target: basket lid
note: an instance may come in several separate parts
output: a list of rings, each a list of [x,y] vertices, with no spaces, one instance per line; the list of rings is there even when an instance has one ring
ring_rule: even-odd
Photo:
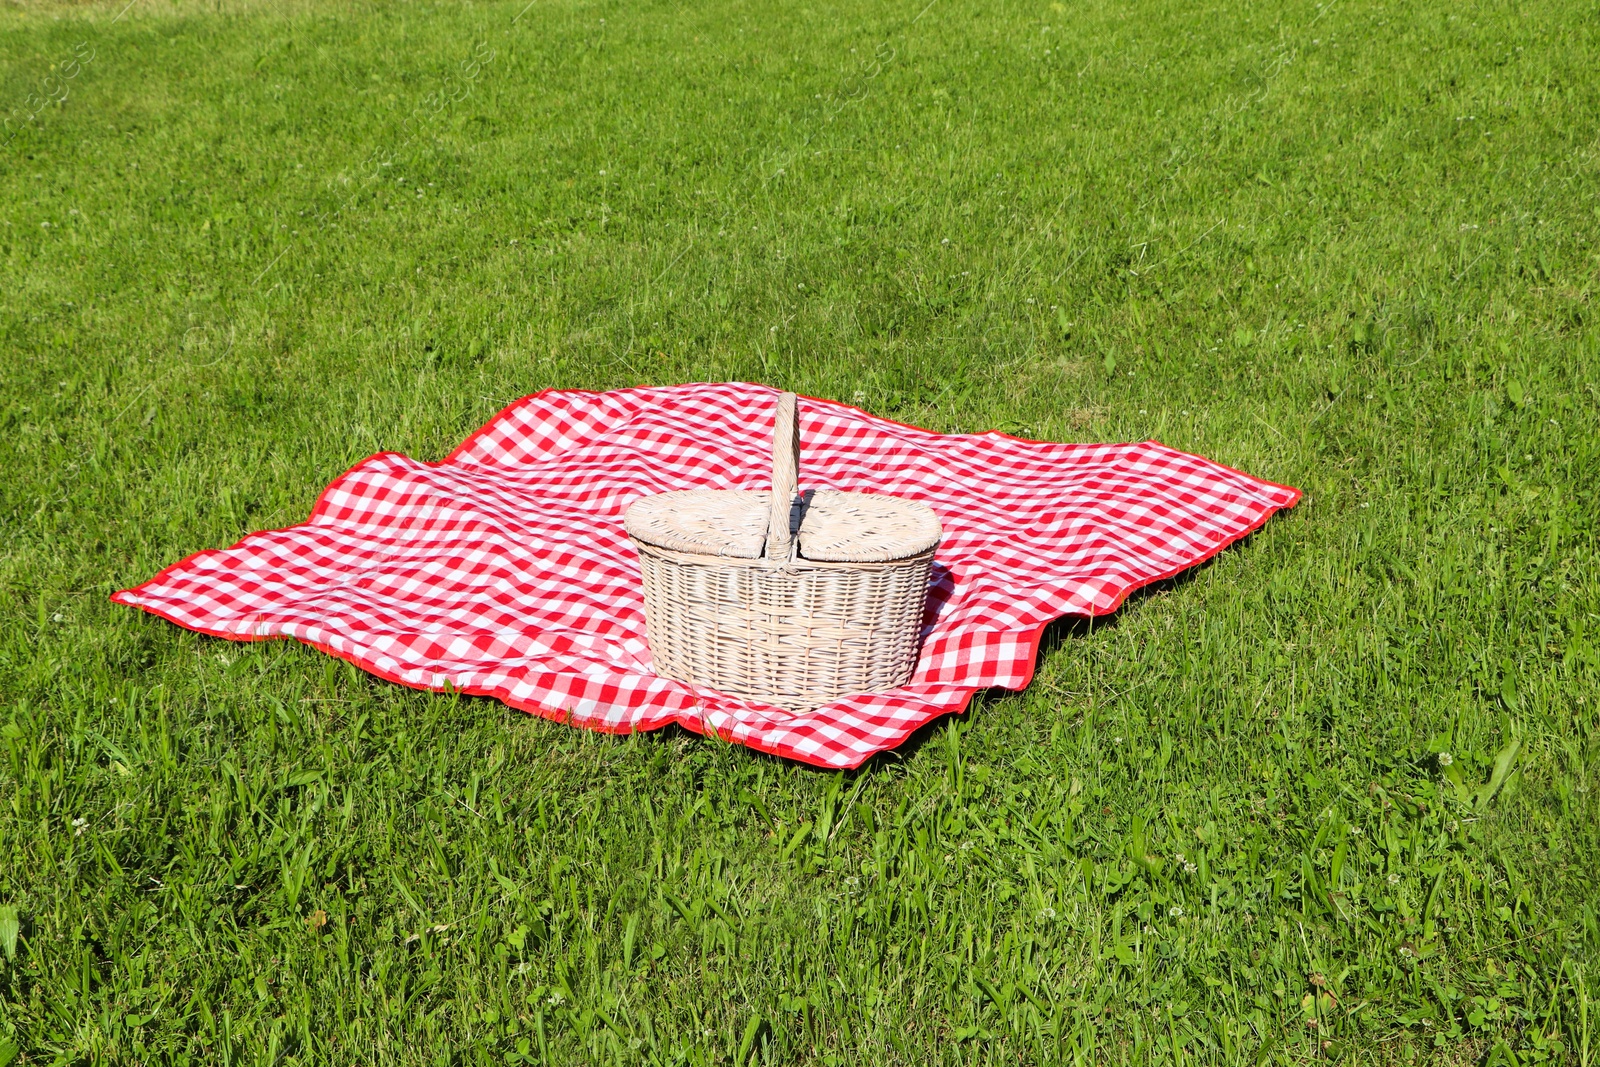
[[[636,540],[670,550],[711,555],[755,559],[761,556],[768,534],[770,494],[763,492],[696,489],[663,493],[638,499],[627,509],[624,521],[626,532]]]
[[[777,396],[774,408],[772,491],[682,490],[639,499],[628,508],[624,522],[627,533],[638,542],[670,550],[704,555],[788,562],[797,550],[801,558],[821,562],[885,563],[917,556],[937,545],[943,532],[936,514],[925,504],[892,496],[822,489],[797,496],[799,441],[795,394],[784,392]]]
[[[938,545],[943,530],[936,514],[926,504],[893,496],[822,489],[814,492],[804,510],[798,534],[799,555],[807,560],[847,562],[886,562],[918,555]]]
[[[876,563],[909,558],[935,547],[943,532],[937,515],[925,504],[891,496],[820,489],[806,496],[797,537],[800,558],[817,561]],[[688,489],[642,498],[629,507],[624,520],[627,533],[637,541],[674,551],[748,559],[760,559],[767,544],[771,498],[768,492]]]

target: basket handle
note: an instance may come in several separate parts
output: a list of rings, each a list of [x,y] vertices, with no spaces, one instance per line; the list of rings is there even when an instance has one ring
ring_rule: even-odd
[[[785,392],[778,396],[774,431],[771,505],[767,543],[768,559],[786,561],[792,557],[793,545],[790,529],[791,508],[797,489],[799,443],[795,393]]]

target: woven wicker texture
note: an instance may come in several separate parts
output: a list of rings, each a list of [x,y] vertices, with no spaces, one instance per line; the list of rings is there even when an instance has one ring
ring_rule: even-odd
[[[808,710],[850,694],[888,691],[903,684],[914,669],[932,559],[941,531],[938,517],[926,505],[889,496],[830,491],[816,494],[804,510],[797,537],[791,536],[792,502],[796,500],[799,454],[794,395],[785,393],[775,403],[772,492],[690,491],[663,494],[634,502],[625,515],[625,527],[639,552],[645,604],[646,632],[657,673],[792,711]],[[765,525],[765,552],[757,542],[757,522]]]
[[[646,631],[654,667],[660,675],[710,687],[734,696],[795,711],[809,710],[847,695],[887,691],[902,685],[914,669],[933,552],[893,563],[853,564],[795,562],[771,566],[762,561],[739,566],[728,558],[672,552],[641,544],[639,550],[645,600]]]

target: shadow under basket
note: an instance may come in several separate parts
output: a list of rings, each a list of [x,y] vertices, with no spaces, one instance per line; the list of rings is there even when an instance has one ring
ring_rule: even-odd
[[[688,490],[642,498],[628,509],[624,525],[640,556],[648,638],[656,673],[718,690],[729,695],[800,712],[855,694],[887,691],[905,684],[915,667],[932,560],[943,530],[935,513],[924,504],[888,495],[819,490],[797,497],[799,446],[793,393],[778,397],[774,436],[772,492]]]

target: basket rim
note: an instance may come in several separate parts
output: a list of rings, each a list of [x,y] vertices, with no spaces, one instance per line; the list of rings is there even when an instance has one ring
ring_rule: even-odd
[[[811,560],[797,555],[789,559],[775,560],[764,557],[753,558],[699,553],[667,548],[637,539],[630,534],[628,539],[642,555],[646,553],[680,563],[728,569],[762,570],[777,573],[789,573],[812,570],[839,570],[868,572],[896,568],[933,557],[939,547],[938,543],[914,554],[889,560],[867,562]]]

